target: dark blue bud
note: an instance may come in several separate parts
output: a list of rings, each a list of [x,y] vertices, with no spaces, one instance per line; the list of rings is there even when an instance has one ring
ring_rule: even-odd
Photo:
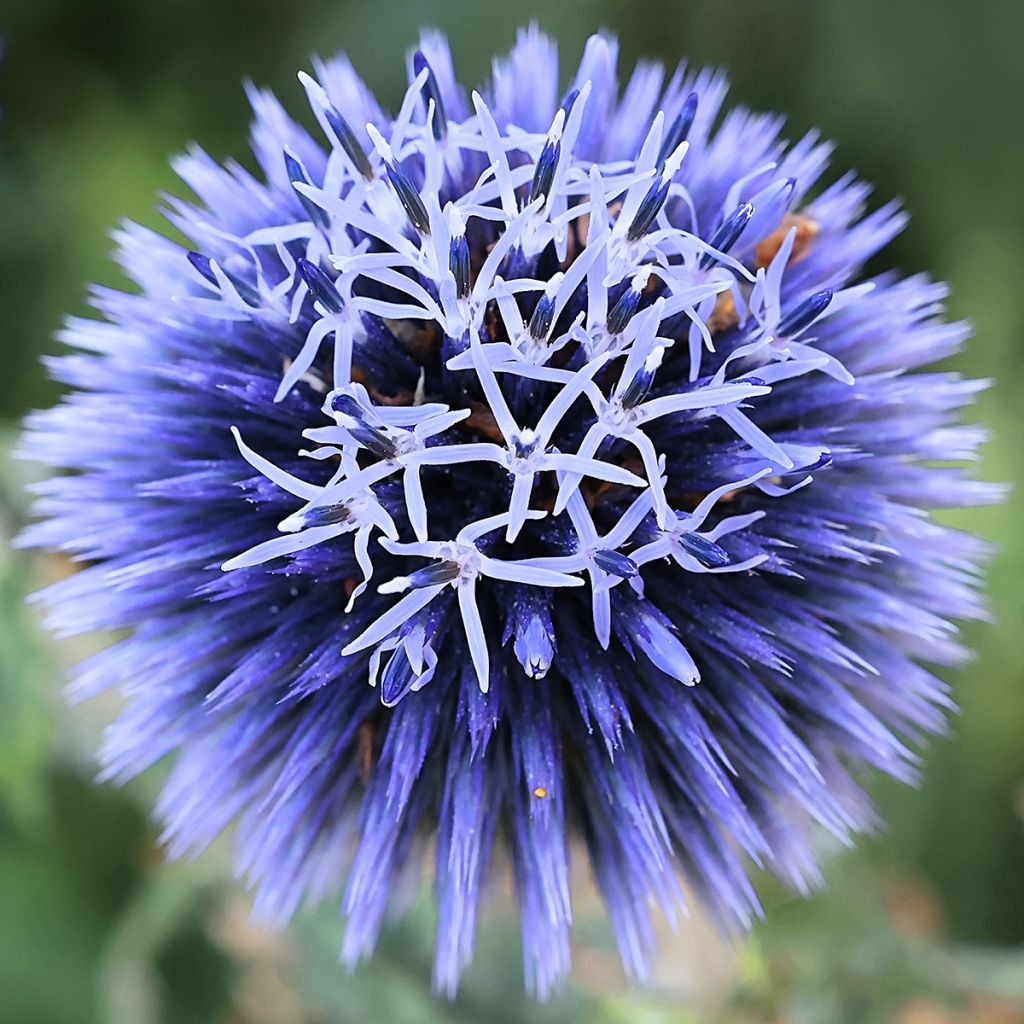
[[[531,184],[528,199],[528,203],[540,197],[547,197],[552,185],[555,171],[560,154],[561,144],[560,140],[553,141],[547,140],[538,159]]]
[[[427,60],[421,51],[416,51],[413,58],[414,75],[418,76],[426,68],[427,76],[423,86],[423,94],[425,102],[433,101],[434,107],[431,129],[435,139],[440,140],[444,138],[446,132],[447,124],[444,105],[437,80]]]
[[[555,298],[544,292],[539,299],[531,317],[528,328],[532,338],[539,340],[546,338],[552,326],[555,308]]]
[[[237,276],[225,270],[225,275],[245,302],[253,306],[260,306],[262,301],[257,289]],[[211,265],[211,260],[205,254],[195,251],[190,251],[187,255],[189,262],[204,279],[215,286],[219,286]]]
[[[375,176],[369,159],[344,117],[332,106],[325,106],[324,113],[331,128],[339,142],[360,175],[367,181],[373,180]]]
[[[355,421],[354,427],[343,423],[350,435],[364,447],[380,458],[387,460],[394,459],[398,453],[398,447],[392,439],[369,420],[374,414],[363,406],[350,394],[343,393],[333,396],[330,403],[332,411],[339,413]]]
[[[730,564],[731,559],[728,553],[720,546],[714,542],[696,533],[679,533],[678,538],[680,545],[702,565],[707,568],[720,568]]]
[[[191,251],[186,255],[190,263],[205,280],[212,284],[217,285],[217,280],[213,272],[210,259],[203,253],[196,251]]]
[[[299,257],[296,262],[298,272],[315,300],[331,314],[336,314],[341,312],[343,308],[343,303],[331,279],[315,264],[304,257]]]
[[[624,389],[620,397],[621,406],[625,409],[633,408],[643,401],[649,391],[654,375],[644,373],[642,369],[635,374],[629,385]]]
[[[634,407],[644,400],[651,388],[656,373],[661,364],[664,354],[664,349],[658,348],[649,355],[642,366],[637,371],[630,382],[620,394],[619,399],[622,409],[629,409]]]
[[[409,693],[417,679],[404,647],[398,647],[391,656],[381,676],[381,702],[386,706],[390,707],[396,704]]]
[[[422,588],[446,584],[455,580],[460,576],[462,568],[459,562],[451,560],[443,560],[412,573],[407,578],[408,587],[412,589]]]
[[[297,182],[305,184],[309,184],[310,182],[297,158],[286,149],[283,152],[283,157],[288,179],[293,184]]]
[[[464,234],[455,236],[451,239],[449,253],[449,268],[455,280],[457,298],[467,298],[470,293],[471,286],[470,277],[470,260],[468,243]]]
[[[663,138],[657,159],[657,166],[661,168],[667,158],[682,142],[687,140],[690,131],[695,117],[698,105],[698,96],[697,92],[692,92],[685,101],[681,109]]]
[[[361,424],[348,430],[352,437],[371,453],[384,460],[389,461],[395,458],[398,454],[398,448],[394,441],[381,431],[373,427]]]
[[[345,393],[333,395],[330,405],[333,411],[342,413],[360,422],[364,422],[366,411],[352,395]]]
[[[411,181],[397,165],[389,160],[384,160],[385,168],[389,179],[414,229],[422,236],[430,236],[429,216],[418,191]]]
[[[718,227],[709,240],[709,246],[726,254],[739,238],[754,213],[754,206],[748,202],[742,204]],[[717,257],[712,252],[705,252],[699,263],[700,269],[709,269],[716,261]]]
[[[834,294],[832,288],[827,288],[813,294],[780,319],[776,332],[779,337],[789,337],[798,333],[815,321],[825,310],[831,302]]]
[[[635,562],[627,556],[618,551],[610,549],[596,550],[593,557],[596,564],[605,571],[624,579],[628,579],[637,576],[639,572],[639,568]]]
[[[627,241],[636,241],[646,235],[665,202],[668,193],[670,182],[659,176],[649,189],[639,206],[626,234]]]
[[[307,196],[297,189],[295,189],[298,199],[312,222],[319,227],[325,228],[329,226],[329,218],[326,212]],[[292,154],[284,150],[284,161],[289,180],[294,187],[296,183],[311,184],[300,163]]]
[[[833,454],[829,451],[823,451],[817,459],[813,463],[779,474],[784,477],[799,476],[801,477],[805,475],[827,467],[833,462]]]
[[[641,369],[634,376],[630,382],[620,395],[621,406],[625,409],[633,408],[643,401],[647,395],[653,382],[654,374]]]
[[[574,88],[566,96],[561,106],[567,120],[579,95],[579,90]]]
[[[607,317],[606,326],[608,334],[614,336],[620,334],[630,322],[637,311],[641,297],[641,292],[630,286],[621,296]]]
[[[301,515],[303,529],[345,523],[349,518],[351,513],[347,503],[337,503],[328,505],[312,507],[304,511]]]

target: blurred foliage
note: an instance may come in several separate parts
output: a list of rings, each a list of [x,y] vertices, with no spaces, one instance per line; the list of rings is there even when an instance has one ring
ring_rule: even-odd
[[[3,311],[0,460],[0,1024],[341,1024],[464,1021],[624,1024],[1020,1024],[1024,1019],[1024,715],[1024,543],[1019,492],[1001,509],[957,513],[950,521],[981,531],[999,546],[989,579],[996,622],[968,629],[978,660],[953,680],[963,712],[952,738],[929,751],[921,790],[876,785],[888,832],[828,865],[829,892],[805,903],[771,895],[769,919],[739,953],[690,927],[670,943],[651,992],[625,988],[597,908],[582,898],[574,988],[542,1008],[522,999],[514,924],[499,917],[482,929],[480,954],[460,998],[451,1005],[429,994],[431,910],[425,901],[386,937],[374,962],[348,977],[336,965],[339,926],[331,910],[303,921],[286,940],[247,926],[244,899],[227,884],[224,858],[215,851],[196,865],[164,867],[145,813],[147,794],[94,785],[89,754],[109,707],[66,713],[58,696],[63,667],[82,650],[45,641],[23,595],[65,567],[8,549],[24,513],[21,494],[27,468],[5,458],[19,415],[55,397],[38,364],[64,314],[86,312],[84,282],[119,283],[106,233],[124,216],[161,228],[153,196],[178,187],[166,160],[194,139],[218,156],[246,154],[245,75],[273,87],[296,109],[303,102],[293,74],[313,53],[347,49],[372,87],[394,107],[404,83],[403,53],[424,23],[448,30],[463,79],[485,78],[491,54],[509,45],[516,26],[536,17],[563,42],[563,72],[579,56],[585,35],[600,25],[619,33],[624,60],[688,57],[725,66],[734,81],[732,101],[787,112],[792,135],[817,126],[837,140],[836,167],[852,166],[878,185],[878,199],[902,195],[915,219],[879,262],[949,279],[952,314],[973,320],[977,338],[954,368],[1000,381],[983,397],[978,416],[994,429],[981,470],[991,479],[1023,481],[1019,401],[1024,385],[1024,258],[1020,110],[1024,5],[993,1],[934,0],[927,5],[845,0],[649,0],[642,7],[619,0],[470,5],[454,0],[290,0],[163,0],[7,0],[0,20],[0,307]]]

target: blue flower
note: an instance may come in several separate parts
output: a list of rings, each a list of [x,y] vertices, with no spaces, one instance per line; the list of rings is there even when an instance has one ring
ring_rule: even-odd
[[[829,147],[814,135],[786,144],[774,117],[722,110],[726,83],[714,72],[640,65],[618,97],[615,41],[595,35],[562,99],[553,44],[529,28],[482,92],[465,95],[440,35],[423,36],[397,117],[386,116],[344,58],[300,76],[320,131],[310,135],[267,92],[251,91],[258,175],[193,150],[175,165],[196,198],[170,201],[167,215],[190,249],[131,224],[118,232],[119,258],[137,291],[94,290],[98,320],[72,320],[62,338],[76,351],[52,362],[67,397],[29,420],[24,453],[64,471],[43,484],[25,544],[67,551],[82,568],[43,594],[56,632],[117,631],[119,638],[78,670],[77,697],[118,685],[127,702],[103,749],[106,775],[121,780],[174,755],[157,809],[170,855],[196,852],[234,822],[238,866],[254,886],[256,910],[275,922],[343,887],[346,963],[370,954],[401,879],[432,859],[438,915],[435,984],[451,993],[472,953],[479,898],[499,845],[510,859],[521,913],[526,982],[542,995],[569,970],[569,851],[587,860],[606,901],[627,971],[642,979],[654,944],[650,909],[684,910],[683,884],[725,928],[748,927],[762,912],[747,871],[761,865],[801,892],[819,883],[812,837],[821,828],[845,841],[874,823],[860,780],[865,767],[913,780],[919,740],[943,729],[950,694],[928,667],[964,659],[953,621],[983,615],[976,583],[985,545],[928,517],[924,509],[998,501],[1000,489],[973,481],[965,468],[985,434],[958,419],[983,384],[924,367],[959,350],[969,331],[942,320],[943,287],[921,276],[864,278],[862,268],[905,223],[892,203],[865,214],[868,188],[848,175],[823,185]]]

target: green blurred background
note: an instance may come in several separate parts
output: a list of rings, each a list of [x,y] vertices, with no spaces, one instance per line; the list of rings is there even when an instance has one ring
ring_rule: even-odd
[[[65,568],[56,560],[11,552],[6,544],[26,515],[21,489],[34,470],[7,458],[21,414],[56,397],[37,364],[65,314],[83,312],[85,282],[120,283],[109,257],[108,231],[124,216],[156,226],[155,193],[177,188],[167,158],[195,139],[217,156],[246,156],[247,111],[239,82],[246,76],[276,88],[290,106],[303,105],[295,70],[344,47],[382,100],[395,107],[404,84],[404,55],[423,23],[446,29],[464,82],[484,79],[491,54],[510,46],[516,26],[535,18],[562,42],[564,75],[598,26],[617,32],[626,62],[642,56],[721,64],[733,77],[732,101],[788,113],[790,135],[817,126],[838,141],[835,163],[877,182],[879,199],[902,196],[914,217],[884,258],[907,272],[925,269],[952,283],[951,312],[975,322],[975,343],[954,365],[966,374],[998,378],[977,413],[994,430],[981,467],[987,478],[1021,483],[1024,314],[1024,204],[1021,200],[1024,5],[1000,0],[772,2],[576,0],[572,3],[468,4],[454,0],[248,0],[2,0],[0,79],[0,593],[0,1024],[297,1024],[303,1022],[557,1021],[802,1024],[1024,1022],[1024,555],[1018,495],[1002,507],[951,517],[999,543],[990,578],[996,623],[968,630],[979,658],[953,680],[962,710],[953,738],[932,747],[922,790],[876,785],[888,829],[853,853],[825,850],[830,890],[804,904],[765,887],[770,919],[741,950],[724,945],[699,921],[670,937],[650,992],[630,992],[622,982],[602,917],[582,878],[574,983],[544,1008],[521,999],[515,926],[499,904],[486,919],[477,963],[455,1005],[429,996],[429,903],[389,934],[374,965],[347,977],[334,963],[340,933],[333,909],[302,921],[286,936],[270,936],[247,924],[245,898],[230,883],[223,849],[191,865],[163,866],[145,813],[156,779],[120,791],[94,785],[91,754],[113,705],[102,700],[69,713],[59,698],[62,670],[99,640],[56,645],[42,636],[22,596]]]

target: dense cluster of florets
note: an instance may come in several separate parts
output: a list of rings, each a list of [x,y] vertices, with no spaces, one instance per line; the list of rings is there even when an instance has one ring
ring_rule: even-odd
[[[970,459],[982,433],[955,420],[979,387],[948,373],[911,372],[958,349],[967,331],[939,320],[943,288],[922,278],[857,280],[861,267],[904,223],[893,205],[862,215],[868,190],[849,176],[819,188],[829,149],[812,135],[787,147],[775,118],[721,110],[726,85],[717,73],[640,65],[619,97],[614,41],[594,36],[565,95],[553,46],[532,28],[496,66],[489,90],[464,94],[442,38],[427,34],[409,63],[410,85],[396,118],[386,117],[343,58],[300,76],[321,133],[315,138],[264,92],[252,91],[259,178],[194,151],[177,165],[199,202],[172,201],[168,214],[194,251],[130,225],[119,234],[121,261],[140,293],[95,292],[103,321],[73,321],[64,338],[80,351],[53,364],[72,393],[29,425],[27,453],[75,472],[45,483],[28,543],[61,547],[91,564],[49,591],[58,630],[129,630],[80,672],[79,694],[120,683],[129,701],[105,748],[109,774],[121,778],[177,753],[158,808],[172,853],[200,848],[236,819],[240,867],[255,884],[257,909],[278,920],[344,882],[345,959],[370,952],[398,882],[433,843],[438,920],[436,982],[451,991],[471,953],[477,906],[496,842],[508,850],[521,907],[526,978],[542,993],[568,969],[570,836],[581,836],[630,972],[642,976],[652,943],[650,906],[683,907],[682,879],[725,926],[748,925],[760,908],[746,873],[752,860],[802,891],[817,882],[808,824],[846,838],[872,822],[855,774],[865,765],[910,778],[915,758],[906,744],[942,727],[947,691],[916,659],[950,664],[962,655],[949,619],[979,615],[974,586],[980,543],[931,522],[921,508],[988,501],[995,493],[939,460]]]

